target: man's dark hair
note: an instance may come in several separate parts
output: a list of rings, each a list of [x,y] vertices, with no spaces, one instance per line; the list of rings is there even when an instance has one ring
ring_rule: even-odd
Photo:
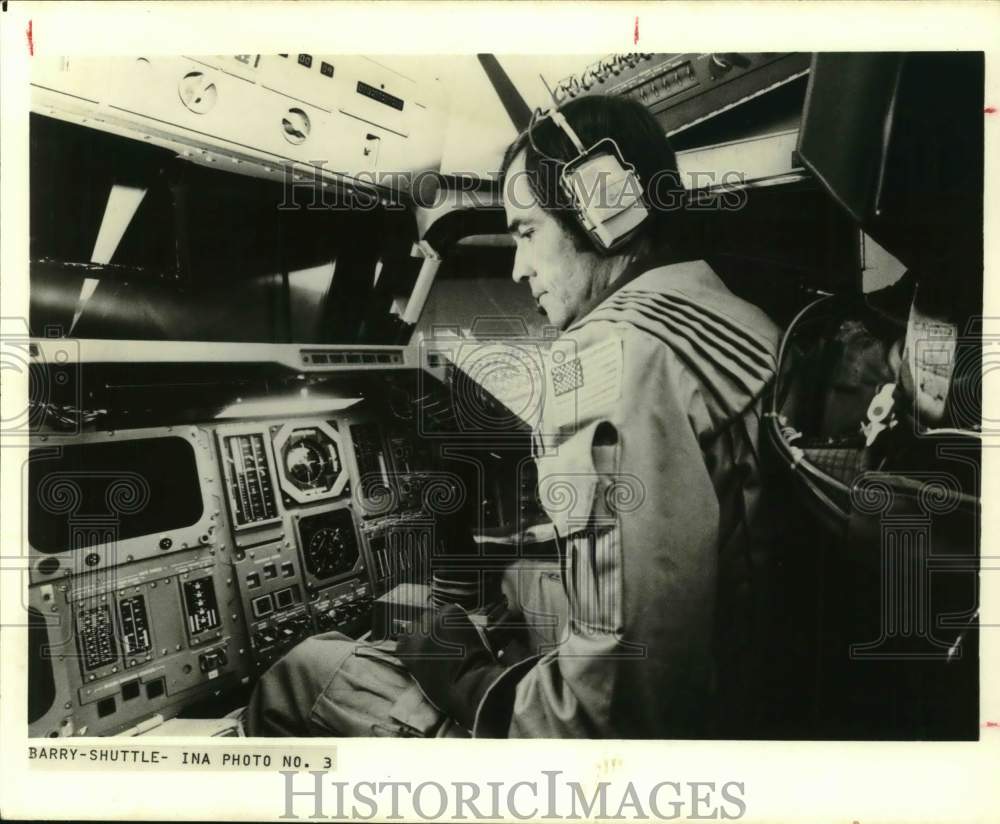
[[[644,198],[650,217],[630,245],[634,246],[645,237],[654,250],[672,245],[668,213],[677,214],[683,202],[685,191],[681,182],[674,152],[661,126],[643,105],[625,97],[596,95],[573,99],[558,108],[586,148],[605,138],[611,138],[617,144],[626,163],[634,166],[644,191]],[[579,248],[594,247],[576,218],[570,200],[560,185],[560,174],[566,163],[578,154],[568,136],[548,117],[539,117],[506,149],[501,168],[501,185],[505,183],[508,170],[517,155],[524,151],[529,184],[540,206],[551,214],[574,239]]]

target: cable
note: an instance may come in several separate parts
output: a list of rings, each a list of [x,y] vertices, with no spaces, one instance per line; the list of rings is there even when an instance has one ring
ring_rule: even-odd
[[[534,138],[534,131],[540,119],[547,118],[551,119],[573,144],[579,154],[585,154],[586,150],[583,146],[582,142],[563,115],[557,109],[547,113],[540,108],[536,108],[533,113],[527,129],[528,140],[533,150],[539,155],[552,162],[565,165],[568,161],[563,158],[555,157],[540,149]]]

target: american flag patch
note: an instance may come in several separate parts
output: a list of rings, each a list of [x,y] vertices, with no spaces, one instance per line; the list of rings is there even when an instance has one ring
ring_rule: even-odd
[[[583,368],[581,361],[578,357],[552,368],[553,390],[556,397],[583,387],[584,383]]]

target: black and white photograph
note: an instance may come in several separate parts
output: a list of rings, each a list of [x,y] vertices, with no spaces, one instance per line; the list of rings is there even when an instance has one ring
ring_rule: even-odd
[[[276,754],[355,739],[460,739],[446,750],[459,761],[489,739],[514,763],[525,739],[626,742],[776,742],[977,746],[999,726],[984,715],[982,578],[990,567],[981,459],[993,433],[981,399],[994,335],[984,307],[985,134],[998,116],[986,90],[988,54],[976,49],[642,51],[642,11],[616,51],[386,53],[374,37],[354,49],[170,54],[135,39],[117,55],[42,54],[45,32],[28,21],[25,133],[23,311],[3,311],[3,378],[24,380],[27,403],[4,409],[3,440],[19,448],[3,530],[5,566],[19,566],[23,647],[3,646],[26,685],[19,717],[34,770],[99,758],[109,770],[169,757],[182,766],[259,768],[265,744],[275,793],[262,816],[320,811],[303,758]],[[754,818],[753,795],[736,774],[699,790],[693,774],[664,789],[601,802],[601,818]],[[327,798],[327,817],[353,817],[390,803],[376,784],[369,808]],[[438,795],[415,802],[407,820],[432,820]],[[506,789],[506,804],[467,817],[522,817]],[[541,816],[546,803],[525,790],[517,803]]]

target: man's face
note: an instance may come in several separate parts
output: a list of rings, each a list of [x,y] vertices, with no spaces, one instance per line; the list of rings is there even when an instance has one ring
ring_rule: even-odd
[[[507,172],[504,199],[508,229],[515,239],[516,251],[512,277],[516,283],[526,280],[539,308],[556,327],[563,330],[579,317],[582,307],[607,286],[607,262],[595,251],[577,248],[572,236],[562,228],[556,219],[539,205],[528,183],[528,176],[525,171],[525,155],[522,151],[513,161]]]

